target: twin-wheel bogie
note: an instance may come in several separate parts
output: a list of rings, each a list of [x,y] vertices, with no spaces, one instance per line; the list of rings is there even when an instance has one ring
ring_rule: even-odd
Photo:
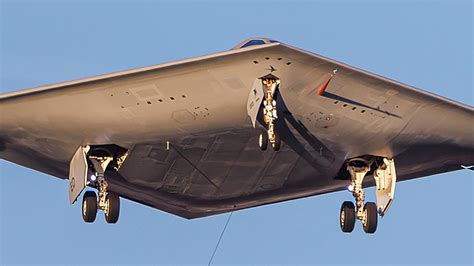
[[[97,195],[94,191],[86,191],[84,194],[82,204],[82,214],[83,220],[87,223],[91,223],[95,221],[97,213],[99,207]],[[118,194],[112,192],[108,192],[106,196],[105,205],[102,209],[104,212],[105,219],[107,223],[115,223],[118,221],[120,210],[120,199]]]
[[[346,233],[352,232],[355,226],[356,216],[355,206],[351,201],[344,201],[341,207],[340,218],[340,226],[342,231]],[[378,216],[376,204],[372,202],[366,202],[363,211],[365,216],[361,219],[363,227],[364,232],[371,234],[375,232],[377,227]]]

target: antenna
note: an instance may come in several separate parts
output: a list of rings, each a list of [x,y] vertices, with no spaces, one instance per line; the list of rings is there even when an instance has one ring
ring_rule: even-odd
[[[208,266],[210,266],[218,248],[220,244],[222,238],[230,221],[233,214],[233,212],[231,212],[227,219],[227,220],[223,229],[217,242],[211,257],[208,263]]]

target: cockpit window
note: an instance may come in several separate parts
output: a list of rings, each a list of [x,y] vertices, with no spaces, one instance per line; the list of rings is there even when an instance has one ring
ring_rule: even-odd
[[[240,47],[242,48],[255,45],[261,45],[266,43],[262,40],[251,40],[249,41]]]

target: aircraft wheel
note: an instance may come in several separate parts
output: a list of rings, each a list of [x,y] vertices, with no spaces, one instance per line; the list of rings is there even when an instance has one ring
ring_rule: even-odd
[[[353,231],[355,224],[356,215],[355,214],[355,207],[352,201],[344,201],[341,207],[340,216],[340,226],[342,231],[346,233],[349,233]]]
[[[268,141],[268,134],[265,132],[261,132],[259,136],[259,146],[262,151],[266,150],[267,149]]]
[[[364,206],[365,220],[363,223],[363,228],[366,233],[372,234],[376,231],[377,225],[377,221],[378,217],[377,208],[376,204],[373,202],[367,202]]]
[[[275,132],[275,141],[271,144],[274,151],[278,151],[279,150],[281,145],[281,141],[278,135]]]
[[[94,222],[96,217],[97,211],[97,197],[95,192],[93,191],[86,191],[83,197],[82,206],[82,215],[84,222],[89,223],[90,223]]]
[[[105,213],[105,219],[107,223],[115,223],[118,221],[120,209],[120,199],[117,193],[109,192],[106,196],[106,201],[107,207],[104,213]]]

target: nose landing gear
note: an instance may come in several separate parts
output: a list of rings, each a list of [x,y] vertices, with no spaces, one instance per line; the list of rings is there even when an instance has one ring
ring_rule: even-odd
[[[261,78],[264,91],[264,99],[263,103],[264,107],[263,112],[263,120],[267,127],[267,132],[262,132],[259,137],[259,146],[261,150],[266,150],[269,141],[274,151],[278,151],[280,149],[281,143],[280,139],[275,129],[275,121],[278,117],[277,112],[277,103],[275,99],[274,100],[275,93],[279,86],[280,80],[275,76],[270,74]]]

